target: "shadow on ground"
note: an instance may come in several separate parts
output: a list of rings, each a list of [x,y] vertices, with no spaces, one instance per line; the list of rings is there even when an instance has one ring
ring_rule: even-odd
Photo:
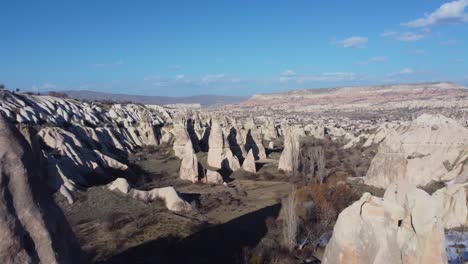
[[[114,264],[127,263],[139,264],[148,263],[237,263],[242,262],[242,252],[244,247],[254,248],[265,235],[267,231],[265,223],[266,218],[271,217],[277,218],[281,207],[279,203],[247,214],[223,224],[206,228],[186,238],[171,237],[167,237],[144,243],[138,246],[129,249],[101,263],[110,263]]]

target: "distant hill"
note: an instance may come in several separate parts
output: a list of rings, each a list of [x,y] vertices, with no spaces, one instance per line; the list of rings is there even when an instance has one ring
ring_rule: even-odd
[[[450,102],[459,101],[466,103],[468,99],[468,89],[462,86],[448,82],[439,82],[435,83],[425,83],[407,84],[364,86],[347,87],[325,88],[294,90],[279,93],[261,94],[254,95],[248,100],[241,103],[244,106],[253,106],[278,107],[288,109],[292,107],[324,107],[343,108],[349,106],[381,106],[385,104],[414,106],[437,102],[443,105]]]
[[[206,107],[209,106],[218,106],[228,104],[235,104],[240,103],[248,99],[250,97],[240,96],[205,95],[201,95],[185,97],[154,96],[139,95],[119,94],[107,93],[84,90],[72,90],[70,91],[61,91],[61,93],[65,93],[71,98],[82,100],[99,100],[97,101],[108,100],[119,102],[130,101],[135,103],[164,105],[169,104],[177,104],[181,103],[186,104],[199,104]]]

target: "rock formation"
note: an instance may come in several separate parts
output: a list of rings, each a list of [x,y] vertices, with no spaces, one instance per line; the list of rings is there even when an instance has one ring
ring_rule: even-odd
[[[378,152],[372,161],[364,182],[370,185],[381,187],[385,187],[392,183],[403,180],[416,185],[426,185],[432,181],[436,181],[462,183],[468,182],[468,129],[461,126],[455,121],[440,115],[432,115],[424,114],[409,124],[400,126],[396,131],[387,135],[384,141],[380,144]]]
[[[181,159],[184,157],[185,153],[185,148],[187,141],[191,140],[190,135],[189,135],[185,126],[185,120],[186,119],[181,116],[176,117],[178,118],[174,118],[173,128],[172,133],[175,139],[173,143],[173,148],[176,156]]]
[[[208,183],[221,184],[223,183],[223,179],[220,173],[216,171],[212,170],[207,170],[206,176],[204,180],[205,183]]]
[[[218,119],[213,117],[212,124],[209,137],[209,142],[208,159],[207,161],[208,165],[214,168],[218,168],[218,169],[222,167],[223,157],[224,143],[224,139],[223,132]]]
[[[193,150],[191,141],[187,141],[184,156],[181,162],[179,173],[179,175],[180,179],[192,181],[194,183],[198,181],[199,179],[199,166],[197,157],[194,152]]]
[[[0,263],[86,263],[84,256],[71,230],[67,225],[67,221],[54,201],[41,176],[40,159],[39,153],[33,152],[24,137],[0,115],[0,166],[0,218]]]
[[[271,140],[277,138],[278,138],[278,133],[275,125],[273,119],[269,118],[268,118],[262,126],[261,129],[261,133],[263,134],[263,138],[266,140]]]
[[[253,154],[256,160],[261,159],[266,159],[266,153],[265,149],[263,145],[263,136],[261,132],[257,127],[254,122],[254,120],[252,116],[251,116],[245,120],[243,135],[245,144],[245,148],[246,152],[253,151]]]
[[[446,229],[454,228],[464,226],[468,226],[468,201],[467,196],[468,192],[468,184],[452,184],[452,185],[442,188],[433,193],[432,195],[440,211],[441,217],[443,224]]]
[[[145,202],[149,202],[153,201],[157,199],[162,199],[169,210],[178,212],[189,211],[191,210],[191,206],[185,201],[180,197],[173,187],[154,188],[154,189],[148,191],[138,190],[130,187],[128,183],[125,179],[121,178],[117,178],[116,180],[109,184],[108,188],[112,191],[117,191],[129,196],[135,199],[140,200]]]
[[[310,182],[319,183],[323,183],[324,178],[326,177],[325,160],[325,156],[324,151],[322,146],[313,146],[305,144],[301,144],[299,156],[298,166],[297,170],[303,174]]]
[[[252,150],[250,150],[247,155],[247,156],[244,161],[242,165],[242,168],[246,171],[255,174],[256,172],[256,165],[254,156]]]
[[[413,263],[418,264],[447,263],[447,258],[445,250],[443,227],[438,215],[438,209],[434,206],[435,202],[433,198],[425,192],[412,186],[404,185],[392,185],[386,191],[383,199],[365,193],[360,200],[354,203],[341,212],[334,228],[332,237],[326,248],[323,260],[323,264],[348,263]]]
[[[298,167],[299,161],[300,145],[299,138],[301,134],[296,127],[283,127],[284,139],[284,148],[279,160],[278,169],[283,171],[290,175],[296,172]]]

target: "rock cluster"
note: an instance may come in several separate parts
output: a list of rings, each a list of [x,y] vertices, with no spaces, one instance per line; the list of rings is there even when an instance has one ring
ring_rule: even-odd
[[[409,185],[395,185],[389,186],[385,193],[384,198],[378,198],[366,193],[356,202],[341,212],[334,228],[332,237],[326,248],[323,260],[324,264],[347,263],[413,263],[418,264],[429,263],[447,263],[447,258],[445,250],[443,227],[434,199],[424,191]]]

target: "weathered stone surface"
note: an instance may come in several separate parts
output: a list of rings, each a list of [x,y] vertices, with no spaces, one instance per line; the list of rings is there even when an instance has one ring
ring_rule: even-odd
[[[208,165],[214,168],[222,168],[223,157],[224,143],[224,139],[223,132],[218,119],[214,118],[212,120],[212,124],[209,137],[209,143],[208,157],[207,161]]]
[[[208,183],[221,184],[223,183],[223,179],[220,173],[216,171],[211,170],[207,170],[206,176],[205,178],[205,182]]]
[[[283,127],[284,139],[284,148],[279,160],[278,169],[283,171],[290,175],[296,172],[299,162],[300,145],[299,138],[301,136],[301,132],[299,132],[299,128],[295,127]]]
[[[463,226],[468,226],[468,211],[467,196],[468,184],[455,184],[442,188],[433,193],[432,195],[440,211],[441,219],[443,223],[445,228],[448,229]]]
[[[54,201],[41,176],[41,169],[39,165],[39,153],[33,152],[24,137],[0,115],[0,216],[0,263],[85,263],[86,260],[64,216]]]
[[[252,150],[250,150],[247,155],[247,156],[244,161],[242,165],[242,168],[246,171],[255,174],[256,172],[256,165],[254,156]]]
[[[341,212],[335,225],[332,238],[326,248],[323,260],[324,264],[345,263],[413,263],[417,264],[430,263],[447,263],[447,257],[445,251],[443,227],[438,214],[434,199],[426,192],[409,185],[392,185],[387,190],[383,199],[366,193],[356,202]]]
[[[408,125],[403,125],[394,132],[390,132],[386,137],[384,141],[380,144],[378,152],[372,161],[364,183],[380,187],[385,187],[395,182],[404,181],[418,185],[425,185],[433,181],[464,183],[468,181],[468,129],[461,126],[455,121],[440,115],[432,115],[424,114],[419,117]]]
[[[199,177],[199,168],[197,156],[195,154],[193,150],[191,141],[190,140],[186,142],[186,147],[184,156],[181,162],[179,173],[179,175],[180,179],[192,181],[194,183],[198,181]]]

